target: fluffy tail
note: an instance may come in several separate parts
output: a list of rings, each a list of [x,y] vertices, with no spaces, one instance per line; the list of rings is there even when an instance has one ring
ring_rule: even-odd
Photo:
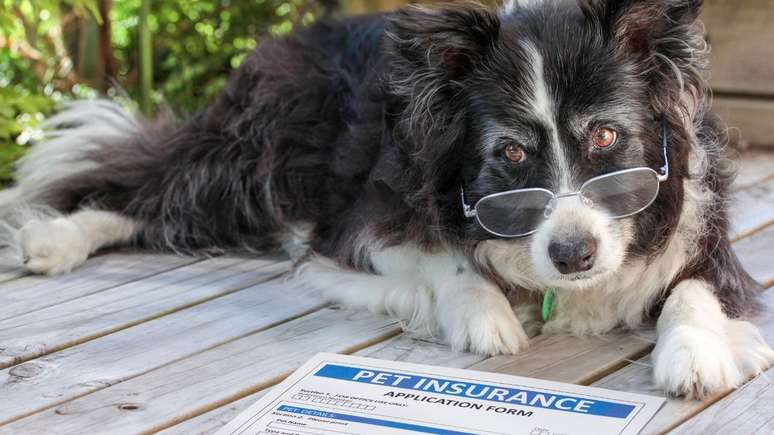
[[[46,135],[43,140],[35,144],[17,164],[15,173],[16,185],[0,192],[0,263],[7,265],[19,265],[22,255],[19,236],[21,228],[32,221],[52,219],[60,214],[61,205],[48,200],[52,191],[67,178],[96,168],[100,164],[88,156],[105,144],[125,141],[142,129],[140,121],[117,104],[104,100],[74,102],[67,105],[63,111],[48,119],[43,126]]]
[[[46,121],[43,126],[46,133],[43,140],[35,144],[17,164],[15,175],[16,186],[0,193],[0,207],[5,208],[9,205],[28,204],[44,205],[40,199],[49,187],[73,175],[97,168],[98,163],[86,156],[96,151],[104,144],[124,141],[141,130],[141,122],[117,104],[106,100],[94,100],[69,103],[64,110]]]

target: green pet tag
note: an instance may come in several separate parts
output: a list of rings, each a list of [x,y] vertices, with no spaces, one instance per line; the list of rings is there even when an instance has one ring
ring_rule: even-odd
[[[545,323],[550,319],[553,307],[553,303],[555,295],[556,289],[554,288],[547,288],[544,292],[541,315],[542,315],[542,319]]]

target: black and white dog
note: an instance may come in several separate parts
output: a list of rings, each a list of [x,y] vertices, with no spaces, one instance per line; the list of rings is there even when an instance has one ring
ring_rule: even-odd
[[[6,209],[39,203],[62,213],[59,217],[26,221],[15,238],[28,269],[44,274],[66,273],[103,246],[127,244],[192,253],[239,249],[261,251],[281,246],[306,252],[297,277],[323,289],[335,302],[398,316],[411,331],[443,338],[455,348],[490,354],[517,353],[535,333],[601,334],[619,326],[635,328],[650,316],[657,316],[658,343],[654,352],[654,380],[669,393],[700,396],[735,386],[770,366],[774,353],[751,323],[739,319],[756,311],[759,286],[746,274],[732,250],[727,235],[726,201],[731,175],[724,164],[724,126],[707,112],[706,47],[698,17],[701,0],[515,0],[496,11],[469,4],[406,9],[391,13],[338,20],[324,19],[287,37],[264,41],[234,73],[222,94],[203,112],[182,126],[166,119],[144,124],[107,102],[77,103],[52,119],[50,137],[33,148],[18,168],[18,186],[2,194]],[[546,324],[540,320],[540,294],[556,295]]]

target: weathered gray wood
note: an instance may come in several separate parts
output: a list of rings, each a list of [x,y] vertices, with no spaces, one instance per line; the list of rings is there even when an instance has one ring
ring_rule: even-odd
[[[0,321],[0,369],[110,333],[142,322],[272,278],[286,271],[290,262],[279,262],[275,259],[251,260],[232,258],[218,258],[192,264],[137,281]]]
[[[771,149],[774,144],[774,100],[757,100],[744,98],[716,96],[713,101],[713,109],[732,130],[731,134],[737,134],[744,146],[751,146]]]
[[[170,426],[192,415],[198,415],[220,404],[234,400],[277,383],[318,352],[324,351],[345,353],[398,333],[400,329],[397,321],[367,313],[338,310],[329,308],[219,346],[70,402],[31,417],[14,422],[2,429],[17,433],[41,433],[54,426],[58,434],[105,433],[136,433],[156,430]]]
[[[774,283],[774,222],[759,232],[754,233],[743,239],[738,241],[734,245],[735,251],[748,272],[754,278],[766,287],[771,287]]]
[[[167,435],[210,435],[215,433],[223,427],[267,393],[271,388],[250,395],[195,417],[163,430],[158,434]],[[3,430],[0,426],[0,434]]]
[[[665,397],[664,391],[654,386],[652,378],[652,361],[648,355],[592,384],[596,387],[629,392],[635,392],[654,396]],[[680,422],[690,417],[717,398],[707,399],[706,404],[696,400],[686,400],[682,398],[667,398],[667,402],[642,431],[640,435],[663,433]]]
[[[411,339],[407,334],[402,334],[396,337],[380,342],[356,352],[356,355],[389,360],[419,363],[449,367],[464,368],[484,359],[484,356],[463,352],[454,352],[447,345],[420,340]],[[201,435],[214,433],[261,397],[267,391],[264,390],[215,409],[169,428],[162,432],[166,435],[175,434],[196,434]]]
[[[771,61],[774,57],[774,30],[771,25],[774,21],[774,0],[705,0],[702,16],[712,48],[711,60],[712,64],[711,83],[714,89],[722,91],[743,92],[758,94],[774,95],[774,65]]]
[[[652,381],[651,357],[647,356],[632,364],[592,384],[598,387],[665,397],[665,392],[655,387]],[[643,430],[642,434],[657,434],[666,432],[695,415],[724,395],[720,394],[719,396],[708,398],[703,401],[667,397],[667,402]],[[774,317],[769,315],[757,320],[761,323],[761,331],[767,342],[774,343]],[[769,290],[765,295],[763,301],[769,308],[774,309],[774,290]],[[732,393],[729,397],[737,395],[748,395],[747,385]],[[768,418],[774,418],[774,408],[770,408]],[[747,431],[731,432],[726,433],[753,433]],[[708,411],[712,414],[716,411]]]
[[[487,358],[484,356],[467,352],[455,352],[446,344],[414,339],[407,334],[402,334],[394,338],[360,350],[356,355],[373,358],[389,360],[433,365],[457,368],[466,368]]]
[[[0,371],[0,397],[4,398],[0,410],[0,424],[29,415],[139,375],[161,366],[318,309],[325,305],[316,293],[309,289],[291,286],[283,278],[228,294],[224,296],[49,355]]]
[[[526,351],[514,356],[498,356],[487,359],[470,367],[471,369],[580,384],[586,384],[624,365],[626,360],[638,357],[653,346],[652,336],[645,334],[631,334],[623,332],[615,332],[602,337],[594,337],[580,338],[560,335],[552,336],[538,336]]]
[[[740,158],[734,162],[737,172],[737,176],[734,182],[734,189],[740,189],[745,188],[760,183],[770,181],[774,176],[774,150],[764,151],[758,149],[744,152]],[[772,118],[771,122],[774,122],[774,118]]]
[[[774,221],[774,179],[764,183],[760,183],[738,191],[733,194],[729,211],[729,216],[731,220],[730,234],[733,240],[737,240],[745,236],[761,229]]]
[[[0,266],[0,283],[4,283],[21,277],[27,275],[27,273],[24,269],[13,267]]]
[[[141,279],[188,264],[199,261],[193,258],[170,255],[140,253],[116,252],[91,258],[82,266],[71,273],[54,277],[28,276],[0,284],[0,321],[98,292]]]
[[[697,434],[708,435],[717,434],[721,435],[734,434],[767,435],[774,433],[774,369],[769,369],[768,371],[721,400],[675,429],[671,434],[681,435]]]

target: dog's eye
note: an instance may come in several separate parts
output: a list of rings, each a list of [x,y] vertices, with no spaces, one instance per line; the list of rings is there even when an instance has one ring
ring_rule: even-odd
[[[609,128],[601,127],[595,129],[592,136],[592,142],[595,147],[600,149],[607,148],[615,144],[617,140],[617,132]]]
[[[523,147],[514,143],[510,143],[505,145],[503,149],[503,154],[506,159],[513,163],[520,163],[526,160],[527,154]]]

